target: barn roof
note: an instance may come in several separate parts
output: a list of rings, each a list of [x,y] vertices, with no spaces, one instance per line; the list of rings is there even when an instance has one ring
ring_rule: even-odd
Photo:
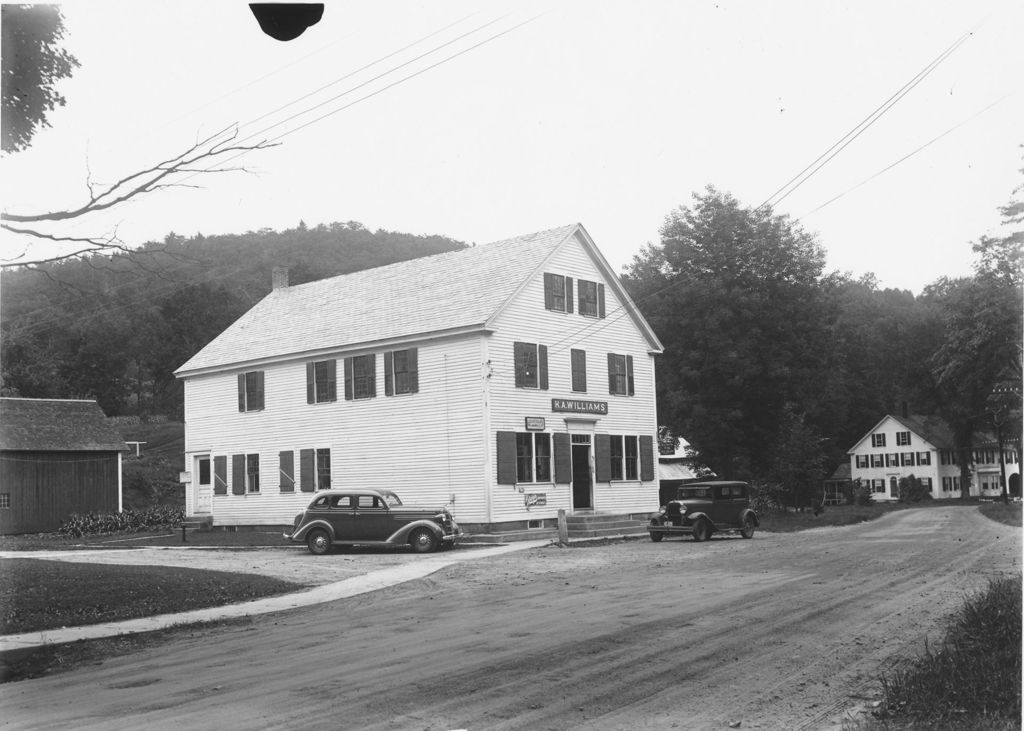
[[[0,449],[12,451],[120,451],[125,449],[125,443],[116,428],[108,422],[103,412],[94,400],[30,399],[5,397],[0,399]]]
[[[536,270],[566,241],[576,235],[603,269],[622,300],[630,303],[629,313],[659,351],[660,344],[581,225],[573,224],[479,246],[405,261],[294,286],[277,288],[174,372],[178,377],[265,360],[355,348],[431,334],[457,333],[485,327]]]

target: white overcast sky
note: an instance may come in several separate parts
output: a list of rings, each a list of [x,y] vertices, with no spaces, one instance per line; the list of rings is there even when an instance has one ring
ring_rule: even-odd
[[[67,100],[27,151],[2,158],[3,208],[18,213],[75,207],[85,201],[87,180],[105,183],[180,152],[196,139],[238,122],[244,137],[297,113],[301,115],[261,135],[273,138],[327,112],[353,105],[280,139],[281,146],[242,158],[250,173],[219,173],[189,180],[203,187],[159,192],[133,205],[59,229],[64,235],[97,235],[114,229],[131,246],[177,234],[216,234],[354,220],[367,226],[482,243],[578,221],[583,223],[617,271],[657,235],[666,214],[710,183],[755,207],[811,163],[968,32],[971,36],[898,103],[775,209],[800,219],[828,250],[828,269],[877,274],[883,286],[919,291],[936,277],[970,272],[970,241],[1001,232],[998,211],[1023,181],[1020,143],[1024,143],[1024,3],[1013,1],[808,0],[630,1],[571,0],[525,3],[433,2],[328,2],[322,21],[293,42],[278,42],[263,34],[243,2],[86,2],[65,3],[66,47],[82,64],[60,88]],[[405,81],[400,79],[526,21],[530,22]],[[21,254],[26,242],[5,235],[3,259]],[[851,189],[940,135],[946,135],[878,177]],[[347,75],[433,33],[433,37],[345,79]]]

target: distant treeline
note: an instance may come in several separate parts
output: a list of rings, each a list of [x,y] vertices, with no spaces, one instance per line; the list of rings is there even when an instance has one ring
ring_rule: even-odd
[[[287,266],[292,285],[466,247],[464,243],[442,236],[419,236],[382,230],[370,231],[358,222],[323,224],[310,228],[300,222],[298,227],[280,232],[267,229],[236,235],[182,237],[174,233],[131,252],[111,257],[96,256],[4,271],[0,283],[0,388],[4,395],[43,398],[95,398],[109,416],[165,414],[180,419],[184,393],[172,372],[267,294],[271,288],[271,270],[276,266]]]

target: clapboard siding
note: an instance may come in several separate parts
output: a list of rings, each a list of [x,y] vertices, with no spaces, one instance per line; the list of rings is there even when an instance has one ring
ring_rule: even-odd
[[[550,399],[559,398],[608,402],[608,414],[596,418],[594,433],[655,436],[657,429],[654,372],[654,356],[649,353],[650,344],[623,309],[624,305],[584,247],[575,238],[562,245],[495,320],[495,332],[487,341],[491,372],[489,398],[492,436],[488,445],[492,463],[497,463],[495,431],[524,431],[524,417],[545,417],[548,433],[567,430],[565,418],[572,415],[552,412]],[[494,486],[494,512],[506,520],[522,520],[553,517],[559,508],[571,508],[571,485],[543,483],[522,485],[524,493],[509,485]],[[657,480],[594,483],[594,510],[606,512],[641,512],[658,509]],[[518,341],[547,345],[548,390],[515,387],[514,343]],[[572,314],[547,310],[544,305],[544,271],[573,277],[574,305]],[[609,395],[607,353],[633,356],[635,396]],[[575,290],[580,279],[605,283],[606,318],[601,319],[581,316]],[[570,349],[586,351],[587,392],[572,392]],[[547,506],[526,509],[524,495],[532,492],[547,493]]]
[[[191,465],[194,455],[260,454],[261,491],[257,494],[213,496],[213,513],[215,524],[287,524],[309,501],[311,494],[300,490],[301,469],[297,453],[302,449],[331,448],[332,487],[351,486],[394,489],[406,503],[447,504],[454,496],[453,513],[467,523],[484,521],[486,501],[482,481],[484,453],[480,350],[476,337],[418,343],[419,392],[385,397],[383,350],[376,352],[377,397],[345,401],[342,363],[338,364],[338,401],[311,405],[306,402],[306,362],[297,360],[265,367],[265,406],[263,411],[240,413],[237,407],[237,371],[186,379],[187,426],[186,465]],[[281,493],[278,476],[280,451],[295,451],[296,491]],[[227,483],[232,485],[232,467],[229,459]],[[337,353],[337,359],[360,353]]]

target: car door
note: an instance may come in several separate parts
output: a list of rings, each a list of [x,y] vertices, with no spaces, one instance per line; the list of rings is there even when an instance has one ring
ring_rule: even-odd
[[[349,541],[354,540],[355,524],[354,497],[350,495],[336,495],[331,498],[327,518],[333,527],[335,540],[342,541]]]
[[[392,522],[389,509],[382,499],[375,495],[357,495],[353,522],[354,540],[379,541],[386,540],[396,528],[392,526]]]
[[[732,523],[731,508],[731,486],[714,486],[713,493],[711,511],[711,520],[718,526],[724,526]]]

